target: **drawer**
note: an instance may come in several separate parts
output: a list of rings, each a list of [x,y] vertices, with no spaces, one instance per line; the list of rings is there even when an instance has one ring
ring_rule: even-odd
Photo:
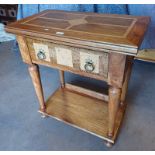
[[[30,53],[32,60],[36,61],[41,62],[44,64],[52,65],[52,64],[60,66],[64,66],[68,68],[69,70],[72,69],[83,72],[94,74],[100,76],[104,76],[102,77],[107,78],[108,70],[108,53],[106,52],[99,51],[95,51],[87,49],[72,47],[67,45],[63,45],[40,40],[36,39],[27,38],[27,42]]]

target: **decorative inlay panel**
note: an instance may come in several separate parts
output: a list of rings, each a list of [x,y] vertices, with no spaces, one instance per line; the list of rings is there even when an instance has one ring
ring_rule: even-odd
[[[73,67],[72,58],[72,51],[71,50],[59,47],[55,47],[56,55],[56,59],[58,64],[67,66],[72,67]]]
[[[62,65],[64,66],[73,68],[77,70],[78,71],[82,71],[101,76],[107,77],[108,69],[108,54],[107,52],[97,51],[90,50],[63,45],[52,43],[50,42],[27,38],[28,46],[30,50],[31,54],[32,60],[37,60],[45,62],[49,62],[51,64],[55,64]]]

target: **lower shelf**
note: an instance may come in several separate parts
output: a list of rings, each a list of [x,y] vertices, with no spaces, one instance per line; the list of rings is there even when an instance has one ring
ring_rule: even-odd
[[[118,113],[117,118],[114,136],[112,138],[108,138],[107,134],[108,130],[108,105],[107,103],[97,99],[86,96],[73,92],[70,91],[66,89],[59,88],[47,101],[46,104],[46,113],[44,113],[44,114],[66,123],[75,127],[83,130],[99,137],[103,139],[112,143],[114,143],[122,119],[125,108],[120,108]],[[38,111],[42,114],[44,112]]]

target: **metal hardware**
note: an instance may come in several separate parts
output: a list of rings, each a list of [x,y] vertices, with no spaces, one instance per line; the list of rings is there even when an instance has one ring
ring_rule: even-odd
[[[64,35],[64,32],[56,32],[56,35]]]
[[[46,59],[46,55],[45,55],[44,51],[40,50],[37,54],[37,57],[41,60],[42,60]]]
[[[86,60],[86,65],[85,63],[84,67],[87,73],[88,72],[93,72],[95,68],[95,65],[94,65],[92,60]]]

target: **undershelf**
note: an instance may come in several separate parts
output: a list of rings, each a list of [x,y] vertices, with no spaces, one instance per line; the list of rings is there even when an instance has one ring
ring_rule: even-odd
[[[115,130],[114,135],[111,139],[107,136],[108,126],[108,106],[107,102],[104,102],[98,99],[93,98],[86,96],[80,94],[75,92],[72,92],[64,88],[59,88],[55,93],[50,96],[46,103],[46,113],[43,114],[45,114],[56,119],[75,127],[90,133],[112,143],[115,141],[121,121],[122,120],[125,107],[119,109],[119,111],[117,117]],[[44,112],[38,111],[42,114]]]

